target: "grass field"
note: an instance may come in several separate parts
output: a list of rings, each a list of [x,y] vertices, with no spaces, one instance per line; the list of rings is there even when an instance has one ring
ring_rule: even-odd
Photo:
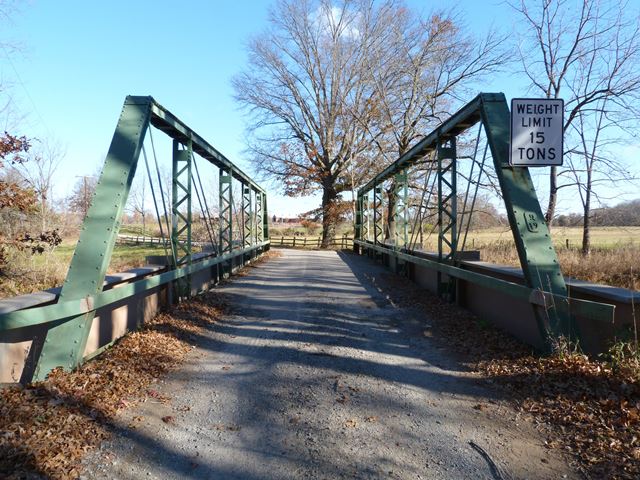
[[[580,253],[582,233],[581,228],[553,228],[552,236],[564,274],[569,276],[596,283],[602,283],[637,290],[640,286],[640,227],[595,227],[592,232],[592,254],[586,259]],[[17,255],[8,276],[0,277],[0,298],[38,291],[62,284],[67,272],[69,263],[75,248],[76,240],[65,240],[53,253],[33,256],[25,255]],[[503,228],[469,232],[465,250],[479,250],[483,261],[506,265],[520,265],[510,230]],[[164,254],[164,248],[157,246],[117,245],[107,273],[114,273],[144,265],[146,255]],[[426,250],[437,251],[437,238],[435,234],[423,241]],[[279,235],[274,230],[271,235]]]
[[[591,233],[591,237],[592,247],[600,249],[605,248],[614,248],[627,247],[633,245],[640,246],[640,227],[593,227]],[[503,241],[507,241],[512,242],[512,235],[510,229],[506,228],[495,228],[474,232],[469,232],[467,242],[466,248],[471,248],[474,244],[485,245]],[[554,227],[551,232],[552,239],[556,248],[566,248],[567,240],[569,241],[569,247],[573,249],[577,249],[581,248],[582,238],[582,229],[578,227]]]
[[[581,253],[582,232],[581,228],[558,227],[552,229],[551,233],[563,273],[568,276],[591,282],[612,285],[635,290],[640,287],[640,227],[596,227],[592,229],[592,254],[585,258]],[[469,233],[464,250],[480,250],[481,260],[498,264],[520,266],[511,231],[507,229],[492,229]],[[424,243],[427,250],[437,251],[437,237],[433,235]]]
[[[61,285],[66,276],[69,264],[74,252],[76,244],[76,240],[66,240],[51,253],[39,255],[15,255],[9,276],[0,277],[0,299],[21,294],[39,291]],[[145,265],[145,256],[164,254],[164,250],[161,246],[127,245],[116,245],[107,273],[115,273]]]

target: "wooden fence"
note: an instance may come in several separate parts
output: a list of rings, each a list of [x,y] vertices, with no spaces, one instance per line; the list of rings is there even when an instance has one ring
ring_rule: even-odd
[[[279,236],[272,234],[270,238],[272,247],[308,248],[320,248],[322,244],[322,237],[303,237],[295,236],[291,237]],[[341,249],[349,249],[353,248],[353,238],[346,235],[335,237],[329,246],[330,248]]]

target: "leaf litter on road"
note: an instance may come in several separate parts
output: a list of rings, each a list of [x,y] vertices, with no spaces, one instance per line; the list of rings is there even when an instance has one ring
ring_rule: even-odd
[[[170,398],[160,393],[151,385],[168,372],[178,367],[192,348],[192,337],[220,318],[225,308],[223,296],[210,292],[177,306],[147,322],[140,330],[127,334],[103,354],[72,372],[53,371],[45,381],[23,386],[11,386],[0,390],[0,477],[12,479],[42,477],[57,479],[77,479],[81,472],[79,464],[85,453],[99,445],[109,434],[112,421],[119,411],[150,398],[157,402],[170,403]],[[137,428],[145,419],[141,417],[133,417],[128,427]]]
[[[573,352],[542,356],[536,353],[529,347],[477,317],[468,311],[448,303],[394,274],[382,273],[369,279],[397,305],[418,309],[427,314],[430,324],[421,334],[449,349],[454,350],[464,364],[490,381],[509,392],[516,410],[531,415],[548,436],[547,447],[561,450],[577,459],[583,472],[590,478],[640,479],[640,368],[632,358],[615,365],[610,362]]]

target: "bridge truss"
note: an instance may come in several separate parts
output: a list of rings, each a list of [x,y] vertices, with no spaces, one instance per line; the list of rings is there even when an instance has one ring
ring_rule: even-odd
[[[569,297],[558,259],[528,169],[524,167],[511,167],[508,162],[510,134],[510,113],[504,94],[481,93],[360,189],[357,196],[356,229],[354,247],[356,251],[386,255],[394,260],[396,267],[407,262],[437,271],[437,293],[450,301],[456,300],[457,282],[461,280],[527,300],[533,309],[538,329],[548,348],[552,349],[560,337],[579,342],[580,336],[574,316],[610,321],[613,317],[613,306]],[[524,285],[518,284],[469,270],[464,266],[465,246],[479,187],[492,182],[503,202],[524,277]],[[396,191],[393,207],[396,229],[395,235],[384,238],[381,220],[385,191]],[[428,216],[431,233],[437,234],[437,253],[429,256],[423,249],[423,226]],[[479,123],[476,142],[468,140],[464,134]],[[414,219],[412,227],[407,233],[407,212],[410,204]],[[410,195],[405,187],[412,182],[421,184],[421,188]],[[464,142],[473,155],[459,155],[460,146]],[[464,159],[471,160],[469,168],[462,172],[461,165]],[[463,196],[459,186],[461,175],[467,188]],[[374,220],[374,236],[370,232],[368,221],[372,216]],[[488,154],[494,160],[491,167],[487,162]]]
[[[80,236],[56,304],[0,314],[0,332],[34,326],[46,327],[44,337],[34,339],[29,355],[33,364],[32,377],[27,379],[42,380],[54,368],[72,369],[83,363],[85,348],[96,310],[166,284],[171,284],[178,299],[192,294],[191,275],[206,269],[216,269],[221,274],[230,272],[234,260],[240,258],[242,262],[267,249],[269,245],[265,191],[222,154],[165,108],[149,96],[128,96],[125,100],[106,159],[81,230]],[[147,132],[153,141],[150,126],[167,135],[172,142],[171,198],[166,200],[161,187],[162,204],[165,209],[163,225],[155,191],[152,189],[160,231],[171,237],[164,242],[170,249],[167,271],[103,292],[103,286],[140,156],[142,151],[149,182],[152,178],[144,142]],[[212,213],[208,205],[196,159],[196,154],[219,170],[219,202],[217,219]],[[210,240],[208,251],[198,254],[198,262],[194,257],[192,231],[196,214],[203,218]],[[242,203],[238,213],[233,202],[234,185],[240,188]],[[158,169],[157,180],[162,180]],[[218,233],[213,232],[218,223]]]

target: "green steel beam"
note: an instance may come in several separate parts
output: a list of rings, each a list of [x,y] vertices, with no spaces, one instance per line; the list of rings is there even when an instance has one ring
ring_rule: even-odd
[[[233,181],[232,171],[226,171],[221,168],[219,172],[219,206],[220,252],[223,254],[233,252]],[[224,278],[232,273],[232,265],[230,261],[220,265],[221,270],[221,274]]]
[[[233,203],[232,194],[232,175],[220,168],[219,179],[219,207],[220,217],[219,221],[220,235],[220,252],[224,254],[232,251],[233,247],[233,238],[232,233],[233,229],[232,222],[232,207]]]
[[[481,115],[505,204],[509,221],[527,285],[533,288],[550,292],[555,295],[567,296],[567,289],[554,246],[537,198],[534,186],[527,168],[509,166],[510,114],[505,97],[503,97],[482,99]],[[552,337],[563,336],[572,340],[579,340],[579,334],[565,304],[559,304],[553,309],[535,309],[539,329],[551,348]]]
[[[395,197],[396,199],[394,213],[394,222],[395,226],[394,239],[394,244],[396,249],[406,248],[408,243],[408,222],[407,218],[408,188],[408,179],[406,170],[396,173],[394,185],[395,185]]]
[[[173,244],[173,251],[177,253],[174,262],[174,266],[180,266],[191,263],[192,257],[192,164],[191,141],[187,143],[186,148],[177,140],[173,140],[172,172],[172,225],[171,240]]]
[[[383,215],[383,194],[382,187],[377,185],[373,189],[373,206],[374,228],[374,243],[379,244],[383,243],[384,238]]]
[[[116,288],[90,295],[80,299],[60,300],[55,304],[0,314],[0,331],[10,330],[45,324],[57,324],[63,321],[80,316],[91,315],[98,309],[122,301],[139,294],[207,269],[246,254],[258,251],[269,245],[269,241],[257,243],[249,248],[235,251],[221,256],[212,255],[208,258],[196,261],[190,265],[145,278],[132,283],[120,285]]]
[[[171,236],[173,259],[173,268],[185,265],[190,265],[192,261],[192,179],[192,142],[187,139],[186,146],[174,138],[173,143],[172,168],[172,227]],[[180,279],[176,285],[179,299],[189,297],[191,292],[189,277]]]
[[[82,227],[79,240],[66,278],[61,291],[58,305],[51,307],[65,310],[70,303],[91,303],[96,294],[102,291],[105,274],[111,258],[122,216],[146,132],[150,123],[163,131],[177,143],[189,146],[186,150],[176,149],[174,161],[177,167],[174,171],[175,185],[183,197],[174,196],[174,217],[186,225],[176,228],[173,240],[183,233],[187,235],[187,245],[177,241],[177,246],[184,255],[174,260],[176,265],[188,264],[191,260],[190,237],[191,211],[191,174],[189,162],[183,156],[189,156],[191,149],[216,166],[227,169],[232,177],[244,182],[259,192],[266,205],[266,195],[263,189],[193,131],[149,96],[127,96],[125,101],[97,187]],[[41,346],[34,346],[36,362],[34,380],[42,380],[54,368],[72,369],[81,363],[94,315],[92,308],[71,311],[67,316],[49,320],[50,326]],[[37,318],[46,306],[19,313],[27,318]],[[187,180],[179,178],[186,175]]]
[[[267,204],[267,197],[264,192],[262,195],[262,212],[263,234],[263,240],[270,240],[269,227],[269,220]]]
[[[362,209],[363,201],[363,197],[358,196],[356,200],[355,225],[354,239],[362,239],[362,225],[363,207]],[[358,247],[356,244],[353,245],[354,251],[358,252]]]
[[[260,192],[256,192],[256,238],[258,242],[262,242],[264,239],[264,225],[263,202],[263,194]]]
[[[439,140],[437,147],[437,172],[438,194],[438,260],[441,262],[452,263],[457,249],[457,170],[456,137],[444,137]],[[454,277],[450,277],[443,281],[443,274],[439,271],[437,275],[438,294],[451,301],[455,300],[456,286]]]
[[[370,240],[370,227],[369,196],[368,191],[365,195],[361,196],[362,200],[362,221],[361,240]]]
[[[587,319],[610,324],[614,319],[615,305],[569,297],[544,291],[464,269],[459,266],[450,265],[436,261],[396,251],[385,246],[375,245],[370,242],[355,240],[364,249],[370,249],[408,262],[444,273],[452,277],[505,293],[515,298],[528,301],[535,308],[551,309],[558,305],[565,305],[575,315]]]
[[[504,94],[500,93],[481,93],[475,98],[444,122],[415,145],[397,160],[359,189],[359,191],[368,191],[373,189],[375,185],[380,185],[395,174],[420,161],[424,161],[424,156],[435,151],[439,138],[447,136],[456,136],[465,131],[480,121],[480,107],[483,100],[504,98]]]
[[[441,139],[452,139],[467,130],[478,122],[482,121],[492,155],[520,262],[527,286],[536,289],[546,291],[553,295],[566,296],[566,287],[554,248],[527,168],[508,166],[510,115],[504,94],[482,93],[466,105],[358,191],[358,195],[362,196],[371,190],[375,190],[385,180],[422,160],[424,156],[437,149]],[[579,333],[565,305],[560,303],[549,309],[534,308],[539,330],[551,349],[555,338],[560,336],[579,341]],[[451,228],[451,237],[442,240],[454,255],[456,246],[455,229]],[[454,220],[456,199],[452,195],[448,215]],[[449,233],[447,226],[441,225],[443,235]],[[450,182],[448,189],[455,186]]]
[[[149,101],[139,102],[134,96],[126,98],[98,183],[80,233],[79,239],[73,255],[67,276],[63,284],[59,300],[62,303],[72,300],[77,300],[92,296],[101,291],[106,273],[112,254],[124,209],[151,114],[151,110]],[[52,369],[60,366],[67,370],[74,368],[81,362],[93,319],[93,312],[69,318],[66,322],[51,326],[47,332],[35,369],[34,380],[43,380]]]
[[[256,190],[265,193],[264,189],[243,172],[221,153],[174,115],[148,95],[147,97],[130,97],[140,102],[146,102],[150,104],[152,113],[151,120],[152,125],[161,130],[170,137],[179,141],[185,145],[190,139],[193,143],[193,151],[214,165],[227,171],[231,171],[231,175],[239,181],[249,185]]]
[[[242,200],[243,226],[243,248],[251,246],[253,242],[253,222],[252,199],[252,191],[249,186],[243,185],[242,188],[243,193]]]
[[[457,247],[457,174],[456,137],[440,140],[437,151],[438,208],[438,225],[439,229],[438,242],[438,255],[440,261],[450,261],[454,258]]]

